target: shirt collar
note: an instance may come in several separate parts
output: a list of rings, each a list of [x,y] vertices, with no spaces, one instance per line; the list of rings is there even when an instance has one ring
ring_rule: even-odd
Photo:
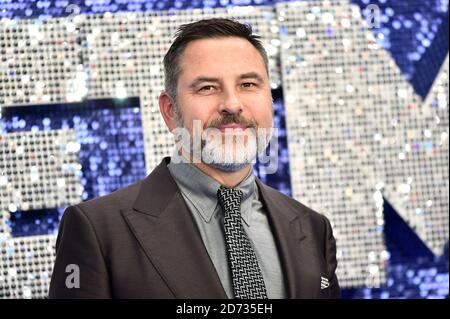
[[[205,222],[210,223],[218,204],[217,191],[221,184],[203,172],[191,163],[175,163],[169,162],[168,168],[172,176],[180,187],[184,196],[186,196],[200,213]],[[252,168],[248,174],[238,186],[234,187],[243,191],[243,198],[241,204],[241,215],[245,223],[249,226],[250,224],[252,209],[252,202],[255,197],[257,188]]]

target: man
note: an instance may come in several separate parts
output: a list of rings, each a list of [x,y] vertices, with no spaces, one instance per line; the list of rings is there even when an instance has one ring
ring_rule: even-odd
[[[239,298],[246,299],[285,298],[336,298],[341,295],[335,272],[337,264],[335,242],[329,221],[323,216],[262,183],[253,174],[252,162],[260,151],[266,147],[273,124],[272,100],[269,80],[267,56],[257,36],[253,35],[250,27],[228,19],[209,19],[181,26],[174,41],[164,59],[165,87],[159,98],[160,111],[168,128],[176,137],[176,150],[171,158],[167,158],[145,179],[109,195],[69,207],[63,216],[57,241],[57,255],[49,292],[50,298]],[[263,131],[262,138],[256,139],[256,131]]]

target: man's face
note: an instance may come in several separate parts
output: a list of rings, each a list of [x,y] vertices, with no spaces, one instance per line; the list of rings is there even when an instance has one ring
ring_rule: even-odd
[[[176,106],[180,115],[177,126],[181,125],[192,132],[194,120],[200,121],[201,130],[216,128],[224,133],[231,132],[238,135],[240,130],[244,130],[249,127],[254,129],[263,128],[272,128],[273,124],[272,97],[268,78],[263,59],[257,50],[251,43],[244,39],[236,37],[226,37],[197,40],[192,42],[187,45],[180,62],[181,70],[178,81]],[[202,148],[209,148],[211,153],[219,154],[220,145],[203,140]],[[250,145],[246,139],[245,143],[234,143],[233,152],[238,153],[248,149]],[[227,167],[218,167],[226,170],[235,170],[240,168],[239,164]],[[224,154],[229,155],[231,153],[222,149]],[[228,158],[228,162],[232,161]]]

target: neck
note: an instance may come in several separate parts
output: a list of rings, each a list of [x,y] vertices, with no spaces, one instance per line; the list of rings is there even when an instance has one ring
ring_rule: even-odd
[[[212,178],[218,182],[222,185],[228,188],[233,188],[243,181],[248,174],[252,167],[250,163],[241,169],[237,171],[231,172],[227,172],[219,170],[209,165],[202,162],[197,163],[197,161],[193,161],[191,156],[187,155],[183,149],[182,156],[191,161],[190,163]]]

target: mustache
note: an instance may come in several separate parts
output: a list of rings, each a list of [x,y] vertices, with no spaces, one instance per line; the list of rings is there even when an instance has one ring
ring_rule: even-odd
[[[204,129],[213,128],[217,128],[223,125],[234,124],[242,125],[247,127],[250,128],[256,129],[258,125],[257,125],[256,121],[251,120],[244,117],[238,114],[234,114],[230,115],[222,116],[210,122],[205,125]]]

